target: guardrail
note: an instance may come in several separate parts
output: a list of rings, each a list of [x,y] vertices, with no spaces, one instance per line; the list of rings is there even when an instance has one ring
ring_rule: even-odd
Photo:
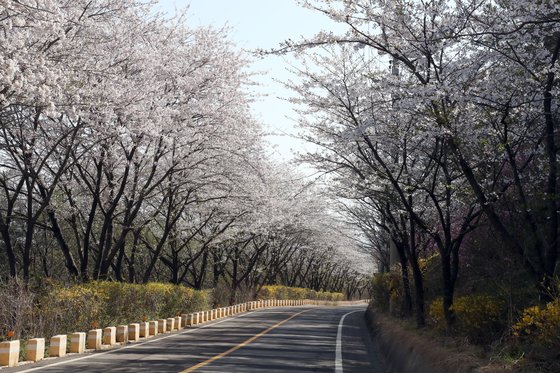
[[[285,300],[269,299],[248,302],[225,307],[185,314],[171,318],[147,321],[125,325],[112,326],[101,329],[93,329],[86,332],[77,332],[66,335],[56,335],[51,337],[47,346],[45,338],[35,338],[27,340],[25,351],[25,363],[39,361],[45,359],[45,351],[48,351],[49,357],[62,357],[70,353],[78,354],[91,351],[108,349],[120,345],[153,337],[159,334],[168,333],[245,312],[263,308],[301,306],[346,305],[362,303],[367,303],[367,300],[351,302],[341,301],[295,300]],[[21,345],[19,340],[0,342],[0,367],[18,367]]]

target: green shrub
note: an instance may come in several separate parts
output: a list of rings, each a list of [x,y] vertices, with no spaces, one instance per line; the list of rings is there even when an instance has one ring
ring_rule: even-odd
[[[384,312],[389,312],[391,303],[397,305],[401,305],[402,301],[402,285],[401,276],[392,270],[391,272],[379,273],[374,275],[372,281],[372,299],[373,297],[372,305],[378,310]]]

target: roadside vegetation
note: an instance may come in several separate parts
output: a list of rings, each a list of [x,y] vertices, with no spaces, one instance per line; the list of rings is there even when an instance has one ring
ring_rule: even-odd
[[[337,34],[325,29],[311,37],[287,41],[275,50],[262,53],[291,54],[300,59],[293,71],[300,77],[287,84],[298,95],[291,100],[300,106],[300,124],[306,139],[317,146],[301,159],[322,171],[347,218],[363,230],[362,244],[378,264],[379,273],[372,279],[374,306],[377,310],[412,322],[418,330],[484,347],[491,360],[506,360],[516,369],[559,371],[560,354],[559,301],[560,206],[559,189],[559,107],[560,7],[558,1],[493,1],[489,0],[445,1],[324,1],[302,0],[302,5],[329,17],[348,31]]]

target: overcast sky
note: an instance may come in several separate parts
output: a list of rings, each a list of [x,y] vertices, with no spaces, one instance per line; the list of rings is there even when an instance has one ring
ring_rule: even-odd
[[[212,25],[218,28],[228,24],[232,29],[231,39],[240,48],[248,50],[276,48],[285,39],[298,39],[302,36],[311,36],[323,29],[341,29],[329,19],[320,14],[298,6],[295,0],[160,0],[161,9],[171,14],[178,8],[189,6],[187,22],[193,26],[204,25]],[[283,136],[267,136],[268,140],[275,146],[274,155],[280,159],[289,160],[293,157],[291,150],[302,151],[305,145],[289,136],[297,133],[294,120],[296,116],[292,111],[291,105],[282,99],[292,94],[274,79],[284,81],[293,76],[285,70],[289,63],[289,57],[270,56],[256,61],[250,66],[253,71],[261,71],[266,74],[256,79],[262,86],[254,89],[258,94],[266,95],[253,104],[253,113],[265,126],[267,132],[288,134]]]

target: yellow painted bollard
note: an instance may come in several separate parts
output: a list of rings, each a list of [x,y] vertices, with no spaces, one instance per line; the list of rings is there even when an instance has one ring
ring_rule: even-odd
[[[175,319],[173,318],[169,318],[165,321],[167,321],[166,331],[168,331],[169,332],[174,330],[175,328]]]
[[[102,330],[100,329],[94,329],[89,331],[88,330],[87,339],[87,348],[89,349],[93,349],[97,350],[101,349],[102,341]]]
[[[126,325],[118,325],[116,329],[116,342],[123,343],[127,343],[128,341],[128,326]]]
[[[0,366],[14,367],[18,364],[20,351],[20,340],[14,340],[12,341],[8,341],[0,342]]]
[[[128,340],[131,341],[138,341],[138,340],[140,337],[140,324],[138,323],[132,323],[128,325]]]
[[[139,334],[140,338],[146,338],[150,336],[149,325],[149,323],[147,322],[142,322],[138,325],[140,325]]]
[[[70,339],[70,352],[73,353],[82,353],[85,351],[86,333],[84,332],[79,332],[71,334]]]
[[[166,332],[167,324],[166,326],[167,322],[165,319],[162,319],[158,320],[158,332],[160,333],[164,333]]]
[[[26,360],[36,362],[44,359],[45,353],[45,338],[34,338],[28,340],[26,347]]]
[[[176,316],[175,319],[175,329],[180,330],[182,329],[182,317],[180,316]]]
[[[108,345],[115,345],[116,343],[116,327],[105,327],[103,331],[103,344]]]
[[[51,337],[50,341],[49,350],[49,356],[52,357],[62,357],[66,355],[67,345],[67,335],[56,335],[52,337]]]
[[[150,336],[156,336],[158,333],[158,321],[149,321],[149,332]]]

